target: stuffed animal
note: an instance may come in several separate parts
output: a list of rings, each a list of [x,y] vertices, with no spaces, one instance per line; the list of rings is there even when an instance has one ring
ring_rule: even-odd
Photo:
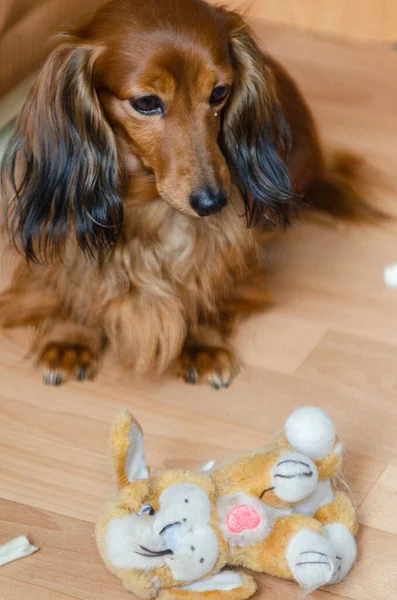
[[[150,475],[145,461],[142,428],[128,411],[120,414],[113,426],[110,443],[117,483],[117,493],[104,504],[97,523],[96,538],[100,553],[109,570],[118,576],[127,589],[143,599],[180,600],[245,600],[256,592],[256,581],[243,568],[296,581],[307,590],[342,581],[355,561],[357,524],[355,509],[348,495],[336,488],[342,460],[342,445],[336,436],[333,423],[320,408],[304,407],[296,411],[288,418],[283,433],[277,437],[271,447],[233,458],[218,465],[211,462],[200,471],[185,469],[170,470]]]

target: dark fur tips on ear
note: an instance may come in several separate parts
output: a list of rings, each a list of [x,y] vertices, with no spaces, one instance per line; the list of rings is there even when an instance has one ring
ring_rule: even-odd
[[[95,56],[94,50],[85,46],[75,36],[65,36],[51,53],[25,103],[15,130],[4,155],[1,168],[1,180],[6,199],[6,223],[13,241],[29,260],[39,262],[48,259],[61,250],[68,236],[74,234],[84,253],[92,255],[113,245],[120,231],[123,217],[122,203],[117,193],[117,162],[112,130],[105,119],[94,89],[92,72]]]
[[[224,114],[222,142],[224,153],[230,165],[232,174],[235,174],[245,200],[248,224],[252,226],[264,219],[275,225],[287,226],[295,204],[288,169],[288,158],[291,146],[291,136],[289,126],[277,97],[273,75],[271,69],[266,63],[266,59],[259,49],[247,26],[238,18],[239,26],[231,33],[230,44],[236,77],[233,93]]]

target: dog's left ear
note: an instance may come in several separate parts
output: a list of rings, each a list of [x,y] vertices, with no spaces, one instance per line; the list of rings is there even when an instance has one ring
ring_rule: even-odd
[[[59,254],[69,236],[74,235],[82,250],[91,256],[114,245],[122,227],[123,209],[118,192],[118,166],[114,135],[106,119],[96,93],[94,67],[99,50],[77,35],[68,34],[59,36],[25,102],[15,130],[4,156],[1,167],[1,180],[7,201],[6,223],[15,245],[31,260],[38,262],[50,259]]]
[[[263,218],[274,224],[284,226],[288,225],[291,206],[294,195],[292,189],[288,169],[288,157],[291,145],[291,137],[288,123],[283,113],[277,94],[275,79],[270,65],[258,46],[248,26],[236,12],[226,12],[229,30],[229,41],[235,79],[231,96],[224,112],[221,145],[233,173],[238,174],[238,182],[244,197],[249,225],[253,225]]]

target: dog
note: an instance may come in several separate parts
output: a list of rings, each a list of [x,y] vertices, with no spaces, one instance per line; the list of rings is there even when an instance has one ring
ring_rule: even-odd
[[[47,384],[57,385],[69,379],[86,380],[96,375],[105,349],[110,346],[127,366],[137,374],[160,373],[171,367],[189,383],[207,382],[215,388],[228,387],[240,365],[228,340],[238,320],[264,307],[260,281],[263,249],[269,230],[286,227],[300,210],[318,210],[345,219],[370,214],[372,210],[351,193],[349,165],[338,163],[332,172],[326,164],[312,115],[298,88],[283,67],[263,51],[240,14],[196,0],[112,0],[80,29],[58,36],[25,103],[3,160],[1,174],[5,227],[11,238],[11,251],[20,253],[9,288],[0,296],[0,320],[3,327],[34,326],[32,352]]]

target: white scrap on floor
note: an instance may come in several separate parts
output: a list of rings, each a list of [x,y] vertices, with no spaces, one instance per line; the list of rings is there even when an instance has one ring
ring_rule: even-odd
[[[397,263],[395,263],[385,266],[384,271],[384,281],[387,287],[393,288],[397,288]]]
[[[30,544],[30,543],[26,536],[21,535],[0,546],[0,566],[1,566],[16,560],[27,556],[39,550],[38,548]]]

